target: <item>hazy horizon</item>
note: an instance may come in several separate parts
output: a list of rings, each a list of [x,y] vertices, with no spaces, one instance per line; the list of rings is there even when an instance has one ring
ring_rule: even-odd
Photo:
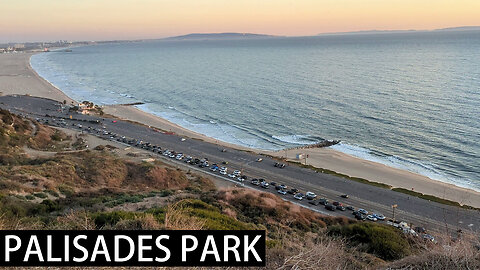
[[[414,0],[396,1],[384,1],[376,0],[356,1],[352,0],[328,1],[301,0],[294,3],[288,0],[264,1],[247,0],[236,2],[226,2],[215,0],[196,1],[192,0],[175,1],[167,0],[162,1],[146,0],[133,1],[129,0],[110,1],[106,0],[86,0],[81,2],[48,0],[40,1],[23,0],[1,5],[0,13],[0,42],[26,42],[62,40],[83,41],[154,39],[195,33],[221,33],[225,32],[252,33],[286,36],[309,36],[324,33],[351,32],[377,30],[431,30],[459,26],[480,25],[480,18],[477,13],[480,8],[480,1],[462,0],[454,2],[446,0],[427,0],[420,3]]]

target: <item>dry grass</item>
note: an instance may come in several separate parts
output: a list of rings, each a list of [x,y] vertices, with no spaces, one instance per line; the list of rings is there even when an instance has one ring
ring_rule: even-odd
[[[169,205],[165,214],[164,225],[165,229],[180,230],[202,230],[205,226],[205,220],[202,220],[195,217],[190,216],[187,211],[183,205],[182,201]]]
[[[439,269],[480,269],[480,265],[479,236],[472,233],[465,233],[459,239],[453,240],[449,238],[442,240],[437,244],[425,242],[421,250],[416,254],[395,262],[390,265],[387,269],[430,269],[434,270]]]

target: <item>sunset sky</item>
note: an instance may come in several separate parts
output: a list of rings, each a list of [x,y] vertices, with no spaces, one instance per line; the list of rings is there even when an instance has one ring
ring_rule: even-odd
[[[456,26],[480,25],[480,0],[237,0],[81,0],[0,0],[0,42],[49,41],[62,39],[73,40],[99,40],[156,38],[197,32],[244,32],[294,36],[301,35],[313,35],[325,32],[336,32],[379,29],[432,29]]]

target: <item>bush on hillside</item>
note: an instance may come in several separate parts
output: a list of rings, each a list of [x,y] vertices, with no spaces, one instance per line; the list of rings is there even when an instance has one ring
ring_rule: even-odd
[[[351,224],[344,226],[334,226],[328,229],[328,233],[331,235],[344,237],[353,244],[366,244],[367,248],[367,252],[375,254],[385,260],[394,260],[402,258],[410,254],[410,245],[402,233],[397,229],[393,227],[371,223],[362,222],[364,223]]]

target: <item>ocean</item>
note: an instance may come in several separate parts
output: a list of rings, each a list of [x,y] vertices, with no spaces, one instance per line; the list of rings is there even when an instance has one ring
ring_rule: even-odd
[[[343,141],[331,148],[351,155],[420,174],[431,178],[480,191],[480,31],[450,32],[428,32],[348,35],[230,40],[164,40],[107,44],[73,48],[72,52],[58,51],[33,55],[31,65],[40,75],[76,100],[86,100],[101,104],[145,103],[140,109],[159,116],[186,128],[226,142],[258,149],[278,150],[315,143],[327,139],[337,139]]]

